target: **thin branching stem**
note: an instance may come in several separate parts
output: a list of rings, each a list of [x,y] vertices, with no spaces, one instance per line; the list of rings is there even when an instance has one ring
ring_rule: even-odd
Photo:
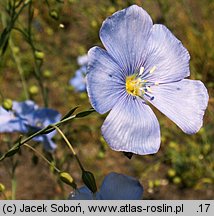
[[[74,155],[76,160],[77,160],[78,164],[83,172],[84,170],[84,169],[75,151],[73,147],[67,138],[64,134],[57,126],[53,126],[58,132],[62,137],[71,151],[73,155]]]
[[[38,155],[47,163],[52,167],[59,173],[60,173],[60,170],[52,163],[40,152],[31,146],[25,143],[24,146],[30,149],[36,153]]]

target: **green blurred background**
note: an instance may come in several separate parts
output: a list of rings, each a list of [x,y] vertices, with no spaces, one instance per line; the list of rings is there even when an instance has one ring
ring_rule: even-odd
[[[74,121],[61,128],[69,138],[86,168],[94,173],[99,186],[105,175],[112,171],[126,174],[138,178],[145,188],[144,199],[214,199],[214,193],[214,103],[214,24],[213,20],[214,14],[214,0],[158,0],[130,1],[116,0],[68,0],[63,3],[53,0],[49,0],[49,6],[42,0],[40,1],[33,1],[34,13],[32,24],[33,37],[37,48],[44,53],[43,64],[41,68],[44,86],[48,88],[49,107],[56,109],[64,114],[71,108],[81,104],[80,111],[90,107],[86,93],[77,93],[68,83],[69,79],[73,76],[78,67],[76,60],[77,57],[86,53],[88,49],[95,45],[102,46],[99,37],[99,30],[104,19],[116,11],[133,4],[141,6],[150,14],[154,22],[166,25],[182,42],[189,51],[191,56],[190,66],[191,70],[191,79],[199,79],[203,81],[208,89],[210,98],[209,105],[204,118],[204,127],[195,135],[186,135],[171,121],[155,110],[161,125],[162,142],[160,151],[156,155],[142,156],[134,155],[131,161],[121,153],[112,151],[101,137],[100,128],[105,117],[95,113],[82,119]],[[62,186],[50,167],[28,150],[22,149],[21,154],[5,161],[0,163],[0,183],[5,185],[5,194],[10,197],[11,193],[11,178],[9,170],[14,161],[18,161],[18,167],[16,172],[17,186],[17,199],[65,199],[72,189],[67,186]],[[0,60],[0,92],[4,97],[20,101],[25,99],[25,94],[23,90],[18,70],[20,65],[27,83],[27,88],[31,98],[42,106],[42,100],[38,85],[33,74],[34,63],[31,49],[19,32],[12,30],[11,41],[7,50]],[[74,159],[60,137],[56,135],[55,140],[58,146],[54,156],[58,166],[70,172],[80,187],[82,184],[80,171]],[[0,153],[5,151],[7,142],[16,136],[0,134]],[[24,27],[27,23],[27,9],[24,9],[17,22],[17,26]],[[3,32],[2,17],[7,15],[5,11],[5,1],[0,2],[0,32]],[[4,199],[1,193],[0,198]]]

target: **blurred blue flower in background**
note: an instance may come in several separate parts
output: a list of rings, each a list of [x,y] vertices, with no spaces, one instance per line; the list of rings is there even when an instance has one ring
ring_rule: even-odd
[[[27,126],[28,122],[28,118],[36,108],[37,110],[38,106],[32,101],[28,101],[30,100],[23,102],[19,102],[13,101],[13,103],[12,110],[7,111],[2,107],[0,107],[0,133],[6,133],[17,132],[26,133],[28,132],[28,128]]]
[[[90,200],[94,199],[101,200],[138,200],[142,199],[143,193],[143,188],[139,181],[132,177],[122,174],[120,174],[112,172],[113,173],[108,174],[103,181],[103,182],[100,189],[95,195],[85,186],[84,186],[77,190],[73,193],[70,194],[68,199],[77,200]]]
[[[29,132],[33,133],[49,125],[57,122],[60,121],[61,115],[56,111],[52,109],[46,108],[38,108],[40,109],[36,109],[28,118],[28,126]],[[56,148],[56,144],[52,141],[53,136],[57,133],[56,132],[55,130],[51,132],[50,133],[34,137],[33,140],[38,142],[42,142],[44,145],[45,150],[50,151],[54,150]]]
[[[86,78],[85,78],[87,70],[88,56],[86,55],[82,55],[84,56],[80,56],[77,58],[77,62],[79,66],[82,66],[75,72],[75,76],[70,79],[69,84],[74,87],[75,91],[79,92],[83,92],[86,91]]]
[[[156,153],[160,146],[160,128],[158,120],[147,102],[151,103],[181,128],[185,133],[192,134],[197,132],[202,126],[204,113],[208,103],[208,94],[204,84],[200,81],[185,79],[186,77],[190,76],[189,65],[190,56],[187,50],[177,38],[163,25],[155,24],[154,26],[151,18],[146,11],[136,5],[134,5],[115,13],[104,21],[100,30],[100,38],[106,50],[99,47],[94,47],[90,49],[88,53],[87,90],[90,101],[95,110],[101,114],[110,111],[102,127],[102,133],[105,139],[112,149],[119,151],[131,152],[142,155]]]
[[[13,103],[12,110],[8,111],[7,111],[2,107],[0,107],[0,133],[9,133],[14,132],[29,133],[33,133],[43,128],[60,120],[61,116],[58,112],[52,109],[44,108],[40,108],[32,101],[28,100],[24,102],[19,102],[13,101]],[[49,151],[53,151],[56,147],[56,144],[52,141],[52,137],[54,136],[56,132],[54,131],[50,133],[38,136],[33,138],[33,140],[38,142],[42,142],[44,145],[45,150]]]

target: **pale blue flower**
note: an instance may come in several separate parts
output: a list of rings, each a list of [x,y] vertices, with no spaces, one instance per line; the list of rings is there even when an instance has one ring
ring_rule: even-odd
[[[138,200],[142,199],[143,193],[143,188],[139,181],[132,177],[122,174],[120,174],[112,172],[106,176],[101,186],[100,191],[99,191],[95,194],[92,193],[86,186],[82,187],[75,192],[70,194],[69,198],[67,199],[80,200],[90,200],[94,199],[101,200]]]
[[[19,102],[13,101],[12,111],[7,111],[2,107],[0,107],[0,133],[4,133],[19,132],[27,134],[28,133],[32,133],[37,131],[49,125],[59,121],[61,117],[61,115],[56,111],[51,109],[45,108],[40,108],[32,101],[28,100],[23,102]],[[34,137],[33,140],[38,142],[42,142],[44,144],[44,148],[48,151],[52,151],[56,148],[56,144],[52,141],[52,139],[56,132],[54,130],[52,133],[46,134]]]
[[[53,124],[61,120],[61,115],[55,110],[47,108],[40,108],[36,110],[28,117],[28,128],[31,133],[35,132],[51,124]],[[44,147],[47,151],[52,151],[56,148],[56,144],[52,141],[53,136],[56,134],[56,131],[54,131],[47,134],[37,136],[33,138],[33,140],[39,142],[43,143]]]
[[[79,65],[80,66],[82,66],[75,72],[75,76],[70,79],[69,84],[74,87],[75,91],[79,92],[83,92],[86,91],[86,73],[87,69],[88,57],[87,55],[82,55],[84,56],[79,56],[77,59],[77,61]]]
[[[174,122],[186,133],[191,134],[195,133],[202,127],[203,117],[208,101],[208,95],[207,90],[201,81],[184,79],[190,75],[189,66],[190,57],[188,52],[179,40],[163,25],[153,24],[151,19],[145,10],[140,7],[134,5],[115,13],[104,21],[100,30],[100,38],[106,50],[99,47],[94,47],[88,51],[88,55],[87,90],[92,105],[96,111],[102,114],[110,111],[102,127],[102,133],[105,139],[112,149],[119,151],[131,152],[142,155],[156,153],[160,146],[160,130],[158,121],[152,110],[147,103],[149,102]]]
[[[13,105],[12,110],[8,111],[6,110],[2,107],[0,107],[0,133],[7,133],[16,132],[27,133],[28,131],[27,125],[28,121],[27,119],[35,110],[39,107],[33,102],[28,100],[28,101],[23,102],[19,102],[13,101]]]

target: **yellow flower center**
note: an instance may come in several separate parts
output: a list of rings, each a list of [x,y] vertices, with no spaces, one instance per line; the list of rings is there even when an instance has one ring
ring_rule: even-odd
[[[144,96],[148,97],[151,100],[155,99],[154,98],[153,93],[152,86],[156,85],[160,85],[159,84],[158,82],[151,82],[147,80],[143,79],[144,67],[141,67],[138,73],[132,74],[134,75],[128,76],[126,78],[126,89],[127,93],[132,95],[135,96],[143,97]],[[147,73],[147,74],[150,73],[150,74],[154,72],[155,71],[157,67],[155,66],[153,66]]]
[[[141,91],[140,90],[141,85],[142,81],[138,78],[136,80],[136,75],[134,74],[135,75],[128,76],[126,79],[126,91],[130,94],[134,96],[139,96]]]

